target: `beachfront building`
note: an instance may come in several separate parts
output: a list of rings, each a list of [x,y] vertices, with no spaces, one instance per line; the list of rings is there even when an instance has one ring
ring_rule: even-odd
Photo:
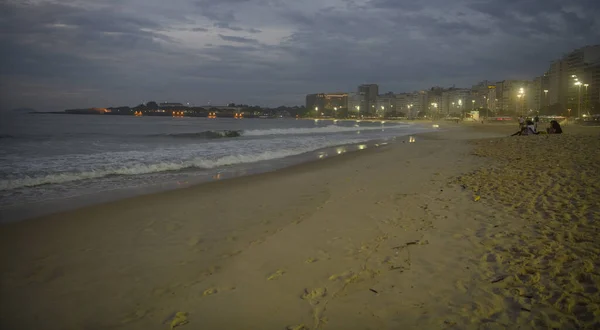
[[[409,93],[404,93],[396,94],[396,106],[398,109],[398,111],[404,113],[408,118],[412,119],[426,115],[427,107],[427,91],[416,91]]]
[[[557,60],[552,62],[545,75],[547,82],[542,81],[542,85],[547,85],[541,89],[544,94],[544,100],[552,111],[563,114],[577,116],[580,106],[582,110],[582,115],[589,111],[594,112],[600,112],[600,45],[594,45],[575,49]]]
[[[489,109],[489,98],[488,100],[490,86],[494,85],[493,83],[487,80],[484,80],[472,86],[471,91],[471,99],[467,102],[470,102],[469,107],[477,109]]]
[[[404,114],[407,117],[411,118],[410,115],[410,107],[411,109],[410,102],[410,93],[398,93],[396,94],[395,95],[396,101],[395,106],[397,111]]]
[[[396,94],[396,107],[398,111],[405,114],[405,116],[411,119],[416,118],[421,110],[422,106],[424,103],[424,97],[425,93],[417,92],[412,92],[410,93],[402,93]]]
[[[364,84],[357,87],[357,94],[361,95],[363,100],[361,108],[361,114],[365,116],[376,116],[376,110],[377,100],[379,93],[379,88],[377,84]]]
[[[566,61],[562,60],[557,60],[552,62],[549,68],[545,75],[548,77],[548,90],[547,97],[548,105],[551,106],[555,105],[561,109],[566,107],[567,102],[567,97],[566,92],[567,88],[566,84],[568,80],[567,78],[567,65]]]
[[[469,100],[471,100],[471,90],[469,89],[452,87],[442,93],[441,100],[441,112],[449,116],[460,116],[461,113],[466,110],[470,110]]]
[[[510,114],[518,116],[522,115],[526,115],[528,111],[527,96],[530,92],[529,87],[529,81],[521,80],[504,80],[496,83],[496,91],[498,98],[499,111],[502,111],[503,114]]]
[[[563,60],[567,62],[567,79],[570,80],[566,83],[567,91],[568,107],[577,111],[580,103],[583,105],[585,102],[579,102],[583,97],[585,86],[583,85],[587,84],[588,92],[592,91],[592,94],[598,94],[598,85],[593,83],[594,69],[600,62],[600,45],[595,45],[593,46],[588,46],[577,49],[564,56]]]
[[[540,76],[533,79],[529,84],[529,92],[526,96],[527,99],[528,109],[530,112],[539,114],[542,106],[542,101],[544,97],[543,92],[543,88],[542,88],[544,76]]]
[[[426,106],[427,110],[426,112],[427,116],[430,116],[436,118],[443,116],[442,107],[442,103],[444,88],[437,86],[431,88],[427,91],[426,102]]]
[[[351,118],[360,117],[361,113],[361,109],[363,111],[366,109],[364,101],[364,96],[359,93],[355,92],[353,93],[349,93],[347,99],[347,103],[348,117],[353,117]]]
[[[384,117],[396,112],[396,95],[391,92],[385,93],[387,94],[378,95],[376,106],[376,113],[379,118]]]
[[[337,111],[343,111],[347,107],[348,103],[348,94],[340,92],[338,93],[326,93],[308,94],[306,97],[305,107],[309,110],[309,113],[313,114],[313,113],[317,116],[334,116]]]
[[[497,86],[494,84],[488,86],[487,106],[488,106],[489,111],[490,112],[485,115],[490,116],[495,115],[497,111],[497,107],[498,101],[496,90]]]

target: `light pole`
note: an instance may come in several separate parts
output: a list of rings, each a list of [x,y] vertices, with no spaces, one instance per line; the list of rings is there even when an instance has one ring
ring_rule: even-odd
[[[489,115],[489,100],[487,96],[484,96],[486,107],[486,121]]]
[[[545,98],[545,103],[546,111],[548,111],[548,108],[547,110],[548,106],[547,95],[549,91],[550,90],[546,89],[544,90]]]
[[[580,109],[581,111],[581,87],[582,83],[579,81],[578,81],[574,83],[576,84],[574,85],[578,86],[578,114],[577,118],[580,118],[581,116]]]
[[[459,107],[460,111],[460,112],[464,119],[465,115],[461,112],[463,111],[462,106],[462,99],[459,99],[458,102]]]
[[[585,109],[587,114],[589,115],[589,101],[588,88],[589,84],[584,84],[585,90]]]
[[[472,111],[474,111],[475,101],[476,100],[472,100]]]

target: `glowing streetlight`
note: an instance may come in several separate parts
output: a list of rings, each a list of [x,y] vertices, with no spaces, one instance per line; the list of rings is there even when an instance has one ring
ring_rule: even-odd
[[[545,106],[548,107],[547,95],[549,91],[548,89],[544,89],[545,99]]]
[[[582,83],[580,81],[576,81],[575,84],[577,87],[578,85],[578,116],[576,117],[580,118],[581,114],[580,115],[581,101],[581,87]]]
[[[585,88],[585,94],[586,108],[586,112],[587,110],[589,114],[589,103],[588,88],[589,84],[583,84],[583,85]]]

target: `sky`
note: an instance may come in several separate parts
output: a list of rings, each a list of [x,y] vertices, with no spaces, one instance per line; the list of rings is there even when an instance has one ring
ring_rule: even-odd
[[[600,0],[237,0],[0,0],[0,109],[30,107],[39,111],[98,106],[134,105],[152,100],[160,102],[189,102],[196,105],[242,103],[266,106],[303,105],[306,93],[355,91],[358,84],[378,83],[382,92],[408,92],[436,86],[449,87],[468,87],[482,80],[529,79],[543,74],[552,60],[575,48],[600,42]]]

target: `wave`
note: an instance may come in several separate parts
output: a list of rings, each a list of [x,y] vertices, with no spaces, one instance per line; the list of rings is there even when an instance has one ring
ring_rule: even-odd
[[[14,136],[6,134],[0,134],[0,139],[3,139],[14,138]]]
[[[371,130],[381,130],[383,126],[370,126],[364,127],[352,126],[354,127],[331,125],[311,128],[298,128],[276,129],[254,130],[249,130],[243,131],[243,136],[254,136],[277,135],[292,135],[315,134],[342,133],[345,132],[351,132]],[[402,128],[406,128],[408,125],[395,125],[391,126],[384,126],[383,129]]]
[[[164,137],[183,138],[193,138],[210,139],[221,138],[234,137],[238,137],[242,135],[242,131],[238,130],[209,131],[205,131],[194,133],[183,133],[165,134],[151,135],[155,137],[158,136]]]
[[[32,177],[28,176],[15,179],[0,180],[0,191],[54,184],[59,184],[90,179],[97,179],[110,176],[121,175],[127,176],[132,175],[139,175],[188,169],[194,168],[201,169],[211,169],[224,166],[257,162],[282,158],[307,153],[322,148],[329,147],[340,143],[332,142],[325,145],[312,146],[286,150],[268,151],[254,154],[242,155],[230,155],[215,159],[211,159],[195,158],[191,160],[176,162],[164,162],[152,164],[133,164],[129,166],[115,167],[106,169],[77,172],[55,173],[37,177]],[[359,143],[367,140],[356,140],[348,141],[345,143]]]

